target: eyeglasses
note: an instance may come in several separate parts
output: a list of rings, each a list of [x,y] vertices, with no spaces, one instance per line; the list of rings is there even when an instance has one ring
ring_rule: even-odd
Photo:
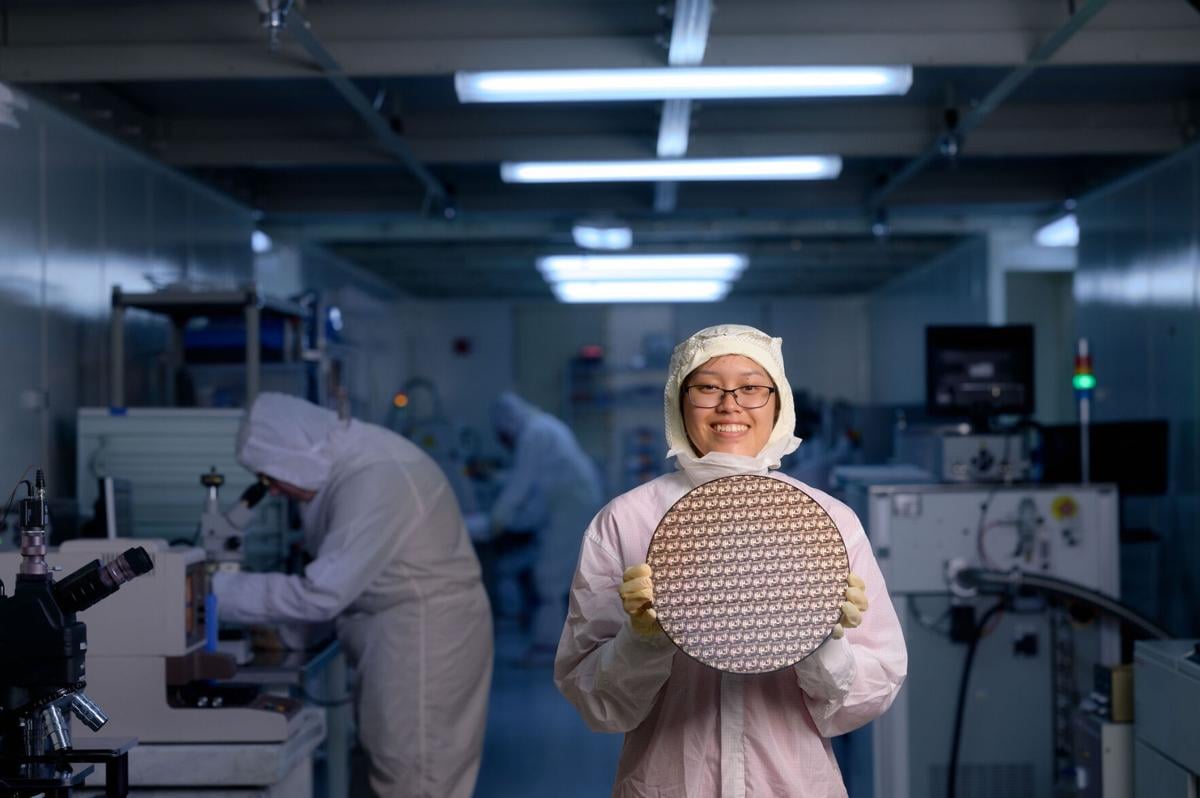
[[[772,387],[757,385],[747,385],[732,389],[724,389],[715,385],[705,385],[695,384],[685,388],[690,403],[695,407],[705,409],[717,408],[723,401],[725,394],[732,394],[735,402],[744,409],[757,409],[767,404],[776,389]]]

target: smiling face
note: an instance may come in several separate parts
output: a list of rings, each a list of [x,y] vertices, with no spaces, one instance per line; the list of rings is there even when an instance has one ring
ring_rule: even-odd
[[[698,408],[693,405],[687,395],[681,396],[681,406],[686,432],[697,453],[702,456],[714,451],[753,457],[761,451],[769,439],[774,426],[779,399],[774,391],[765,405],[754,409],[743,408],[735,402],[732,394],[725,393],[715,408]],[[753,385],[774,387],[774,383],[761,366],[752,359],[738,355],[727,355],[711,359],[692,372],[684,382],[685,386],[706,385],[728,390]]]

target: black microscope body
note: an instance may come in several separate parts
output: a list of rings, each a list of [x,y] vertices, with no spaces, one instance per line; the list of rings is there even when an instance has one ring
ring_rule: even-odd
[[[148,553],[141,547],[131,548],[106,564],[96,559],[57,582],[45,560],[47,515],[43,474],[38,470],[35,487],[26,483],[29,495],[20,502],[21,562],[12,595],[5,595],[0,582],[0,794],[7,796],[38,795],[67,796],[94,768],[72,768],[72,762],[103,762],[107,767],[106,795],[119,796],[127,793],[127,753],[137,740],[107,741],[77,750],[72,743],[69,718],[72,714],[95,732],[108,721],[103,711],[82,692],[86,684],[87,630],[75,615],[115,592],[123,583],[154,568]]]

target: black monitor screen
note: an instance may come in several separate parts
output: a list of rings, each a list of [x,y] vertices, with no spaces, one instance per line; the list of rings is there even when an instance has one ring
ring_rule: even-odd
[[[1034,369],[1033,328],[1030,324],[1004,326],[930,326],[926,328],[926,405],[929,413],[936,416],[981,417],[1003,414],[1032,415],[1034,408]]]
[[[1122,495],[1163,495],[1168,489],[1169,435],[1168,421],[1163,420],[1092,423],[1090,428],[1089,443],[1090,481],[1096,483],[1116,483]],[[1052,425],[1042,428],[1044,483],[1077,483],[1082,479],[1079,425]]]

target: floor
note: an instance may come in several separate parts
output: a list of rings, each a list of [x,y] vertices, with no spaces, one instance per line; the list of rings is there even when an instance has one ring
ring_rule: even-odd
[[[622,735],[593,733],[554,686],[550,665],[535,667],[514,664],[523,649],[523,639],[501,627],[497,634],[496,648],[497,652],[484,753],[475,798],[559,798],[566,793],[576,798],[609,797],[622,741]]]
[[[497,628],[496,656],[482,764],[475,794],[476,798],[560,798],[565,794],[577,798],[608,798],[622,741],[621,735],[592,733],[571,706],[555,688],[549,663],[538,668],[519,663],[525,640],[501,621]],[[351,798],[369,798],[362,755],[358,751],[352,766]]]

